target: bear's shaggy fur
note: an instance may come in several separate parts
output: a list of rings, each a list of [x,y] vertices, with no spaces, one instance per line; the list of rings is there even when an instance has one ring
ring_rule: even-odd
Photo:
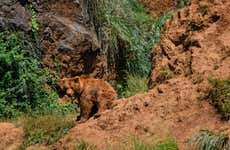
[[[99,114],[103,111],[110,108],[112,103],[117,97],[117,95],[115,91],[111,85],[107,82],[101,79],[97,79],[89,76],[83,75],[79,76],[81,77],[65,78],[60,81],[59,80],[59,85],[69,96],[77,98],[80,106],[80,122],[84,122],[97,113],[98,114]]]

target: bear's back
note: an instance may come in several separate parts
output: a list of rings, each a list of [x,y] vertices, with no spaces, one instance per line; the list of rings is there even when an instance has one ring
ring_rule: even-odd
[[[90,91],[94,91],[99,92],[99,93],[104,95],[106,97],[111,97],[112,99],[112,97],[116,98],[116,91],[114,89],[108,82],[101,79],[94,78],[89,76],[83,75],[79,77],[81,78],[80,79],[83,84],[84,91],[85,90]]]

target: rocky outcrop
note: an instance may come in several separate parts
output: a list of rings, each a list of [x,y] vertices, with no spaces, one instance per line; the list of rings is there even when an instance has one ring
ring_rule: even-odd
[[[32,4],[36,12],[39,24],[39,40],[42,54],[41,56],[44,66],[49,68],[50,70],[58,72],[59,78],[70,77],[82,74],[89,74],[95,77],[105,77],[106,71],[106,66],[105,57],[95,34],[94,28],[89,19],[87,12],[87,6],[83,0],[78,1],[74,0],[69,1],[67,0],[54,1],[56,0],[46,1],[38,1],[16,0],[4,0],[0,2],[0,30],[11,29],[19,30],[28,33],[32,33],[31,24],[31,13],[29,9],[29,5]]]
[[[196,82],[195,80],[201,80],[209,78],[215,78],[224,79],[230,75],[230,25],[230,16],[225,14],[228,13],[230,4],[229,1],[224,0],[204,1],[194,1],[191,2],[191,6],[179,10],[173,15],[172,19],[168,20],[164,26],[160,42],[156,44],[152,51],[152,67],[150,77],[150,87],[154,86],[157,83],[162,82],[166,79],[173,77],[183,76],[190,77]]]
[[[13,29],[21,30],[25,32],[27,32],[31,31],[30,21],[31,15],[27,8],[23,7],[18,1],[14,0],[1,0],[0,3],[0,30],[10,29],[14,28]]]
[[[42,7],[42,11],[39,15],[39,21],[41,25],[40,37],[41,39],[42,57],[44,65],[49,68],[58,72],[60,78],[67,77],[71,77],[82,74],[89,74],[95,77],[103,78],[106,72],[106,68],[105,57],[98,41],[92,24],[91,23],[87,14],[87,8],[85,8],[84,1],[71,1],[63,0],[57,1],[51,0],[53,1],[49,1],[44,5],[38,5]]]

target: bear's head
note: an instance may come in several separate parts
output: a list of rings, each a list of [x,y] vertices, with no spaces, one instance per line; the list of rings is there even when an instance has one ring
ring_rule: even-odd
[[[80,77],[76,76],[77,77],[69,78],[65,78],[58,80],[58,82],[57,83],[61,90],[65,92],[68,96],[73,97],[75,97],[79,95],[80,93],[81,95],[82,90],[82,86],[80,81]]]

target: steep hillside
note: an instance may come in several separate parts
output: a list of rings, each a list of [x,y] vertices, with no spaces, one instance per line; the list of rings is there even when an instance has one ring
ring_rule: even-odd
[[[196,100],[199,95],[197,91],[197,85],[192,84],[190,80],[185,78],[171,79],[166,83],[160,85],[151,90],[147,93],[134,96],[127,99],[123,99],[119,100],[117,105],[113,109],[103,113],[101,117],[96,119],[91,119],[86,123],[80,124],[71,129],[67,135],[58,142],[57,147],[66,147],[68,150],[75,146],[77,142],[83,140],[91,144],[95,145],[100,149],[110,144],[114,147],[118,149],[120,145],[124,145],[129,141],[129,137],[132,135],[139,137],[147,141],[155,140],[161,138],[171,135],[176,137],[180,148],[183,149],[187,140],[193,132],[202,129],[206,129],[215,130],[229,128],[229,122],[225,121],[222,121],[220,115],[217,114],[216,110],[205,101]]]
[[[230,70],[230,59],[229,54],[230,40],[229,36],[230,34],[229,30],[230,16],[226,14],[229,10],[229,5],[230,5],[228,1],[212,1],[214,2],[205,1],[199,2],[193,1],[190,7],[181,9],[174,13],[172,19],[167,21],[163,30],[161,38],[159,43],[155,45],[154,49],[152,51],[152,66],[150,78],[150,84],[154,84],[156,82],[163,82],[159,81],[161,74],[164,69],[168,70],[168,72],[172,72],[173,77],[181,77],[183,76],[191,78],[195,81],[195,78],[203,78],[201,79],[214,78],[223,79],[229,76]]]
[[[148,141],[160,138],[170,134],[176,137],[180,150],[185,147],[186,142],[192,133],[201,129],[220,130],[230,135],[230,122],[222,120],[216,109],[208,103],[205,97],[208,93],[209,86],[208,79],[211,78],[225,79],[230,75],[229,34],[229,28],[230,18],[228,14],[230,2],[225,0],[219,1],[196,1],[194,0],[189,7],[183,8],[175,12],[171,20],[168,20],[163,29],[161,38],[157,45],[152,49],[152,69],[149,81],[150,86],[154,88],[147,93],[134,96],[127,99],[121,99],[117,101],[117,105],[111,110],[104,112],[102,116],[96,119],[92,118],[88,122],[77,125],[63,138],[57,143],[58,147],[64,147],[71,148],[78,142],[82,140],[95,145],[101,148],[111,143],[115,148],[120,145],[127,143],[127,139],[131,134],[142,138]]]

